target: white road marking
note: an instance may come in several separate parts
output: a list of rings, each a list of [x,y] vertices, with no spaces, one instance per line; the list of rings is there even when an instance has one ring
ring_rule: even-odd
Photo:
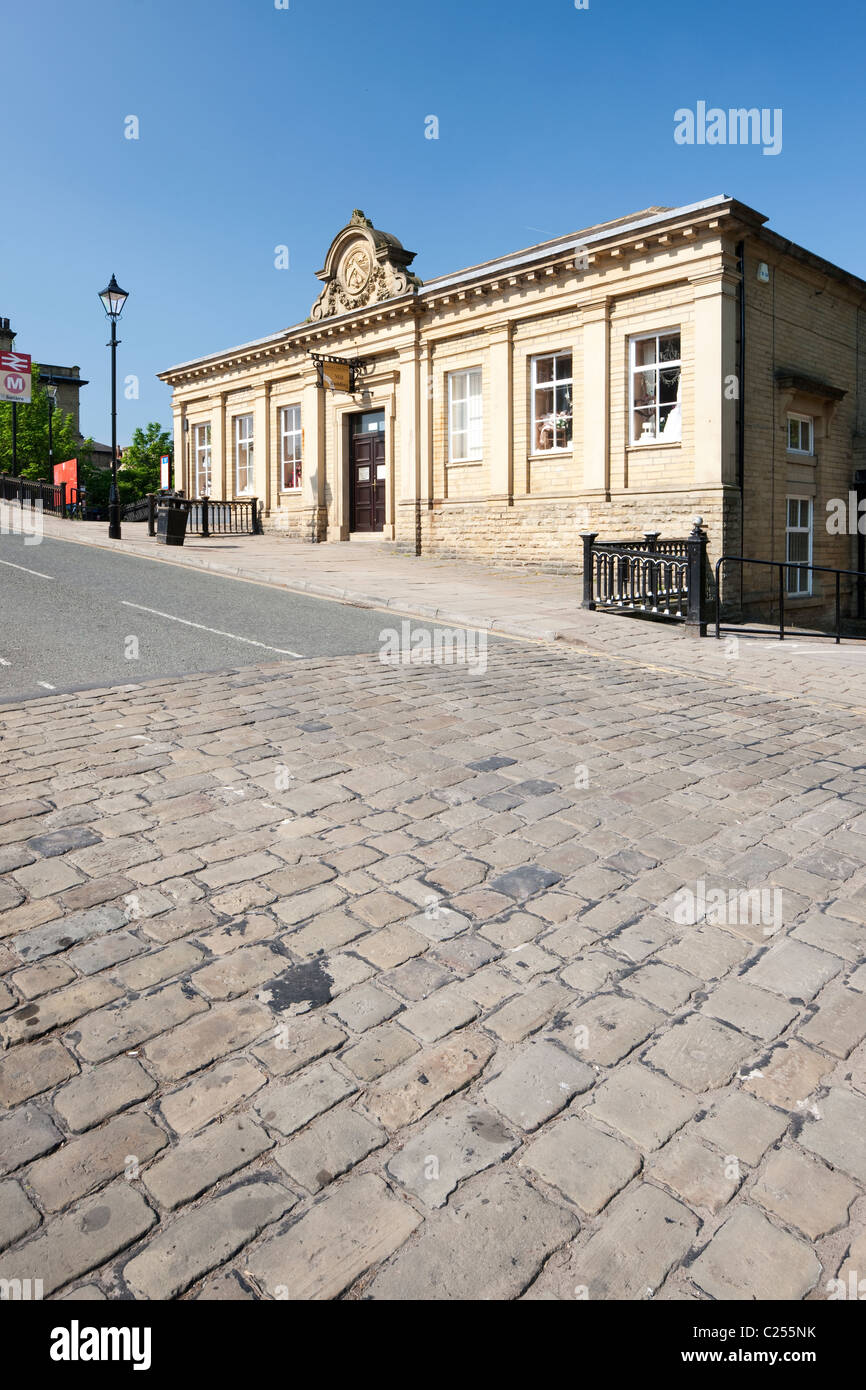
[[[820,644],[800,644],[786,641],[782,643],[778,641],[758,644],[764,651],[775,652],[781,656],[799,657],[800,656],[824,658],[828,656],[840,655],[837,646],[832,637],[828,637]],[[847,646],[843,649],[846,654],[859,658],[863,656],[863,650]],[[745,648],[747,652],[753,649]]]
[[[53,685],[43,681],[37,681],[37,685],[48,690],[53,691],[57,688]]]
[[[0,561],[0,563],[9,567],[49,580],[53,580],[55,576],[50,576],[7,561]]]
[[[219,630],[172,615],[127,601],[121,601],[123,606],[127,606],[173,621],[216,635],[279,654],[290,656],[297,659],[304,659],[303,655],[291,650],[279,649],[257,641]]]

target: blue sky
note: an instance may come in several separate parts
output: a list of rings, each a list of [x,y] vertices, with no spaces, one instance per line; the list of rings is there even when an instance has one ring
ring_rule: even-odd
[[[862,43],[866,29],[862,0],[838,0],[823,8],[808,0],[591,0],[584,11],[571,0],[291,0],[284,11],[269,0],[43,0],[38,8],[4,1],[2,22],[5,137],[0,219],[0,309],[18,331],[17,347],[38,359],[79,365],[91,384],[82,393],[82,429],[104,440],[109,429],[107,328],[96,296],[113,272],[132,295],[121,323],[119,373],[140,378],[140,400],[120,400],[120,440],[151,418],[170,424],[170,394],[154,374],[179,361],[277,331],[307,317],[328,245],[356,206],[418,253],[414,268],[424,279],[654,204],[685,204],[724,191],[761,210],[776,230],[865,278]],[[768,157],[756,146],[679,146],[673,140],[674,112],[703,100],[710,106],[783,109],[783,152]],[[274,247],[289,246],[290,270],[274,269]],[[141,122],[138,141],[124,139],[124,121],[132,114]],[[425,117],[439,117],[439,140],[425,140]]]

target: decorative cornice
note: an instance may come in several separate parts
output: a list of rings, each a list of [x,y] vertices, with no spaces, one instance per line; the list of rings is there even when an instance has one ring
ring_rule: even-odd
[[[408,269],[416,255],[403,247],[396,237],[376,229],[362,211],[355,209],[349,222],[336,236],[329,249],[323,269],[316,274],[325,286],[311,309],[311,318],[316,322],[377,303],[382,303],[416,291],[422,282]]]
[[[862,295],[866,284],[766,229],[766,217],[725,194],[684,207],[656,209],[534,247],[423,283],[408,269],[415,256],[395,238],[376,229],[359,209],[332,243],[324,268],[318,274],[325,284],[308,321],[263,339],[175,366],[160,374],[158,378],[176,387],[219,372],[247,369],[324,338],[360,332],[387,319],[418,317],[457,307],[464,313],[487,308],[490,298],[531,283],[537,291],[563,289],[567,279],[592,270],[610,275],[610,284],[595,281],[583,291],[591,301],[612,295],[635,255],[645,259],[658,252],[697,247],[703,239],[750,235],[848,285]],[[357,284],[356,293],[341,280],[341,271],[354,246],[370,255],[369,276],[364,282],[365,256],[360,257],[351,284]],[[707,272],[711,277],[723,274],[725,286],[737,282],[727,266]]]
[[[775,374],[775,380],[778,387],[783,390],[798,392],[829,401],[840,401],[848,394],[847,390],[835,387],[816,378],[810,376],[785,369],[778,369]]]

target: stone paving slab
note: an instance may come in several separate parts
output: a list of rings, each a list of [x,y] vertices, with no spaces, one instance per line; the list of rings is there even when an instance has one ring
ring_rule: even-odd
[[[458,667],[385,667],[374,656],[273,664],[4,706],[0,712],[2,884],[0,923],[0,1279],[41,1278],[49,1299],[820,1299],[866,1248],[866,803],[862,723],[855,710],[564,647],[502,643],[481,677]]]

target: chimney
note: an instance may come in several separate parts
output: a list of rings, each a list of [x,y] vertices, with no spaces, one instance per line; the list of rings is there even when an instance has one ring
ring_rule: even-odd
[[[16,336],[15,331],[11,329],[10,320],[8,317],[0,317],[0,351],[7,352],[11,350]]]

